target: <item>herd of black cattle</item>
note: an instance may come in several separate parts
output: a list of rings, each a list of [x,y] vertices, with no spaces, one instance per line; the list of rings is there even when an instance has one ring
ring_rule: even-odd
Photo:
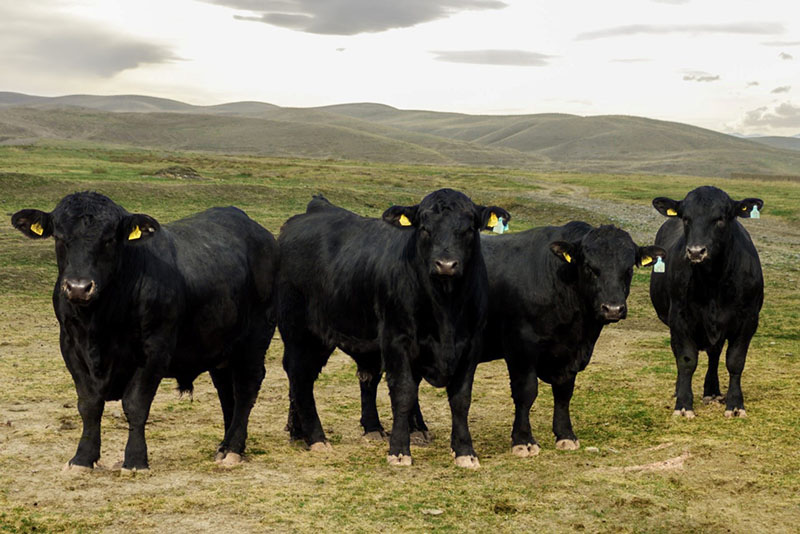
[[[93,469],[100,456],[100,424],[105,401],[120,399],[130,428],[122,470],[148,469],[145,423],[161,379],[173,376],[182,391],[191,391],[194,378],[208,370],[219,395],[226,430],[215,459],[225,465],[242,462],[249,416],[265,374],[265,355],[277,323],[284,343],[283,366],[289,378],[288,432],[293,440],[303,440],[313,451],[330,449],[315,406],[313,384],[336,347],[356,360],[361,390],[361,421],[366,437],[386,438],[376,407],[376,391],[383,373],[387,378],[393,417],[387,461],[393,465],[411,465],[410,439],[429,436],[417,398],[421,379],[447,391],[452,417],[451,449],[458,467],[479,467],[468,426],[473,378],[478,363],[505,358],[515,407],[511,452],[524,457],[540,452],[528,418],[541,379],[551,385],[554,399],[553,430],[559,450],[580,447],[568,413],[577,373],[586,368],[603,325],[625,319],[633,268],[654,265],[649,292],[659,318],[669,326],[677,368],[675,416],[694,417],[691,380],[702,349],[708,353],[709,365],[704,384],[704,400],[722,400],[717,370],[722,347],[727,339],[726,365],[730,376],[724,416],[745,416],[740,379],[763,299],[763,281],[758,255],[739,218],[758,217],[763,201],[752,198],[736,201],[719,189],[707,186],[692,190],[682,201],[656,197],[652,205],[667,218],[651,246],[639,246],[620,228],[575,222],[505,235],[481,236],[479,231],[506,227],[511,215],[500,207],[476,205],[461,192],[445,189],[431,193],[415,206],[391,206],[380,219],[360,217],[316,195],[304,212],[286,221],[278,240],[236,207],[215,208],[163,226],[146,214],[131,214],[102,194],[86,192],[67,195],[51,213],[29,208],[13,214],[12,225],[33,240],[54,237],[58,272],[52,300],[60,326],[60,349],[76,388],[83,432],[68,469]]]

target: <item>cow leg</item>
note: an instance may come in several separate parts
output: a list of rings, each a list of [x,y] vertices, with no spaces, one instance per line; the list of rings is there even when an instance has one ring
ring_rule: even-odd
[[[410,449],[409,419],[412,408],[418,402],[416,386],[405,355],[394,355],[395,357],[386,357],[386,377],[391,401],[393,417],[392,431],[390,436],[389,449],[387,460],[390,465],[408,466],[412,464]]]
[[[676,361],[678,371],[676,385],[676,401],[674,415],[692,419],[695,415],[693,409],[692,377],[698,362],[698,351],[697,347],[694,343],[682,336],[671,335],[671,345]]]
[[[233,417],[234,398],[233,389],[233,378],[231,368],[226,366],[220,369],[211,369],[209,373],[211,377],[218,394],[223,415],[225,432],[227,433]],[[224,442],[219,446],[219,451],[222,451]]]
[[[100,396],[86,392],[81,392],[79,387],[79,393],[77,407],[83,423],[83,430],[76,453],[66,466],[64,470],[72,468],[92,469],[100,457],[101,441],[101,419],[104,408],[104,401]]]
[[[568,380],[559,384],[552,384],[552,389],[554,400],[553,431],[556,437],[556,448],[562,450],[577,450],[580,446],[579,441],[574,433],[569,412],[569,406],[574,389],[575,380],[575,376],[571,376]]]
[[[322,451],[330,449],[323,430],[316,407],[313,390],[314,383],[331,353],[333,349],[325,348],[313,338],[302,342],[289,338],[284,341],[284,350],[283,365],[289,380],[289,392],[290,402],[288,428],[291,440],[304,440],[310,447],[312,451]]]
[[[455,457],[456,466],[468,468],[478,468],[480,464],[474,449],[468,425],[468,415],[471,403],[471,396],[475,370],[477,366],[477,358],[470,355],[469,359],[462,364],[460,372],[456,373],[447,385],[447,390],[452,419],[451,448]]]
[[[241,462],[241,456],[244,452],[247,435],[247,430],[250,413],[256,401],[261,384],[265,375],[263,356],[259,358],[257,354],[254,358],[247,358],[242,362],[233,365],[231,381],[233,392],[233,401],[232,419],[227,427],[223,441],[219,448],[217,457],[226,465],[234,465]]]
[[[380,421],[376,403],[377,391],[382,376],[380,352],[354,357],[358,367],[357,375],[359,380],[361,399],[361,414],[360,423],[363,429],[365,438],[371,440],[382,440],[386,438],[386,433]]]
[[[707,404],[723,399],[720,388],[718,373],[718,367],[720,356],[724,342],[724,337],[715,345],[708,349],[708,369],[705,378],[704,385],[703,402]]]
[[[729,339],[726,354],[726,365],[729,375],[729,385],[726,397],[726,407],[724,415],[727,417],[746,417],[741,386],[741,377],[745,364],[746,357],[750,342],[755,329],[749,334],[741,334],[735,338]]]
[[[124,455],[122,470],[148,470],[148,456],[145,438],[145,424],[149,416],[149,412],[159,384],[162,378],[151,371],[146,367],[137,370],[122,396],[122,404],[129,426],[129,433]]]
[[[520,361],[515,358],[507,358],[506,362],[509,373],[511,392],[515,407],[515,413],[511,436],[512,442],[512,453],[519,457],[537,456],[541,448],[532,434],[530,423],[530,411],[538,394],[538,378],[534,367],[528,361]]]
[[[421,411],[418,394],[421,377],[415,375],[414,379],[416,384],[417,400],[409,413],[409,429],[411,442],[418,446],[428,445],[432,440],[432,436],[425,422]]]

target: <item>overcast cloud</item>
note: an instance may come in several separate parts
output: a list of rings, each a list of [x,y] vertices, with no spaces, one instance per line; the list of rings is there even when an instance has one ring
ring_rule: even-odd
[[[762,42],[763,45],[768,46],[782,47],[789,46],[800,46],[800,41],[784,41],[779,40],[773,41]]]
[[[792,60],[793,58],[794,57],[790,54],[783,52],[782,51],[779,55],[780,58],[784,60]]]
[[[701,71],[690,71],[683,75],[683,81],[707,82],[711,82],[718,81],[721,77],[718,75],[713,75],[709,73]]]
[[[318,34],[351,35],[372,32],[380,32],[395,28],[403,28],[434,20],[448,17],[460,11],[475,10],[493,10],[507,7],[507,3],[496,0],[293,0],[203,0],[210,3],[253,12],[253,15],[235,15],[235,19],[260,22],[299,31]]]
[[[777,87],[771,91],[772,94],[776,94],[787,93],[791,90],[791,86],[779,86],[781,87]]]
[[[6,21],[0,34],[0,55],[6,68],[11,66],[53,74],[78,74],[102,77],[111,77],[122,71],[150,63],[162,63],[177,59],[169,48],[110,31],[82,20],[54,15],[51,10],[33,10],[21,8],[17,5],[0,5],[0,18]]]
[[[765,127],[774,128],[800,128],[800,107],[794,105],[789,102],[784,102],[772,108],[766,107],[762,107],[746,112],[742,124],[747,127],[752,127],[761,128]]]
[[[534,52],[519,50],[466,50],[464,51],[430,51],[435,55],[434,59],[447,62],[474,64],[506,66],[546,66],[554,56]]]
[[[648,34],[652,35],[681,33],[694,35],[715,34],[760,34],[767,35],[784,33],[784,28],[783,24],[772,22],[743,22],[739,23],[719,24],[666,24],[662,25],[654,24],[636,24],[620,26],[593,31],[580,33],[576,36],[576,40],[590,40],[621,36],[627,36],[641,34]]]

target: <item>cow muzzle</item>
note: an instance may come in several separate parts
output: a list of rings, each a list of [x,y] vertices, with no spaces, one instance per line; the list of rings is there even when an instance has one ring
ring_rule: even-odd
[[[454,276],[458,274],[458,269],[460,265],[458,260],[446,259],[439,259],[434,261],[435,269],[435,274],[443,276]]]
[[[627,314],[627,308],[626,304],[601,304],[601,316],[607,321],[611,322],[615,322],[626,318]]]
[[[693,263],[700,263],[704,261],[708,258],[708,252],[706,247],[700,246],[689,246],[686,250],[686,256],[689,261]]]
[[[67,299],[74,303],[83,304],[89,304],[97,293],[97,285],[93,280],[87,279],[64,278],[62,285],[62,289]]]

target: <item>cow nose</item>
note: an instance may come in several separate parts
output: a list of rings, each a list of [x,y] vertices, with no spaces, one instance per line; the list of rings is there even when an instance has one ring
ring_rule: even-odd
[[[452,276],[456,273],[456,269],[459,264],[458,260],[436,260],[435,263],[436,273],[440,275]]]
[[[706,247],[698,246],[689,246],[686,250],[687,258],[693,263],[699,263],[705,260],[708,256]]]
[[[627,313],[627,308],[625,304],[601,304],[601,312],[604,318],[608,320],[617,321],[625,318]]]
[[[64,291],[68,299],[72,301],[85,302],[89,301],[93,296],[95,294],[96,286],[93,280],[85,279],[65,279],[63,285]]]

